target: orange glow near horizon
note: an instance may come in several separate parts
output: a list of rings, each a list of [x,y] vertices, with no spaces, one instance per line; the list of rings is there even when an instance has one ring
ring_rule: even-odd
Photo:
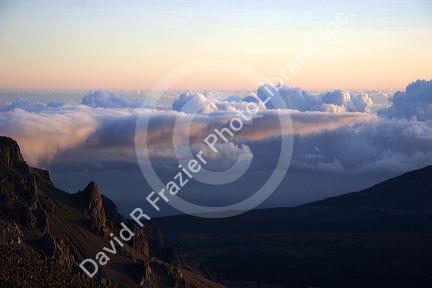
[[[306,59],[298,72],[285,84],[306,89],[387,89],[404,87],[409,83],[418,79],[432,79],[432,22],[430,16],[431,6],[423,1],[413,1],[409,3],[397,3],[391,8],[370,1],[366,4],[353,4],[335,7],[331,4],[320,7],[309,4],[278,3],[278,10],[271,4],[255,3],[242,7],[207,3],[203,5],[187,1],[181,4],[129,3],[122,5],[107,2],[103,7],[78,1],[66,9],[58,3],[42,1],[31,5],[8,3],[0,7],[0,89],[152,89],[163,79],[181,67],[197,62],[211,60],[216,62],[231,63],[256,72],[260,79],[250,79],[230,70],[229,65],[216,72],[205,67],[173,85],[172,89],[256,89],[260,82],[279,77],[281,70],[311,43],[321,52],[315,57]],[[319,32],[335,21],[335,15],[341,11],[354,15],[343,27],[339,27],[330,38],[322,39]],[[312,11],[321,11],[310,16]]]

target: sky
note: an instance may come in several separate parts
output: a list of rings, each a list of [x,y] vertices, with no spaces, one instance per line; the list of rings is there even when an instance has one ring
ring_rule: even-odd
[[[307,47],[315,47],[321,52],[314,57],[303,59],[300,71],[283,84],[309,89],[358,88],[383,89],[402,88],[415,79],[432,79],[432,1],[333,1],[171,1],[163,3],[159,1],[18,1],[0,0],[0,89],[152,89],[167,79],[176,78],[168,86],[175,89],[255,89],[263,79],[273,79]],[[323,32],[340,14],[349,15],[349,20],[338,26],[332,37],[322,37]]]

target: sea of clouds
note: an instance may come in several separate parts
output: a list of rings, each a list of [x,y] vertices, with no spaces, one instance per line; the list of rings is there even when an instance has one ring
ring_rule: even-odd
[[[392,169],[401,171],[432,163],[432,81],[419,80],[408,85],[405,91],[396,92],[387,108],[375,107],[371,97],[363,93],[352,94],[341,90],[319,93],[313,93],[296,88],[259,86],[256,94],[243,97],[235,96],[220,98],[211,93],[183,92],[173,101],[171,110],[163,110],[150,107],[145,103],[127,100],[114,93],[99,91],[92,92],[83,97],[80,104],[65,104],[53,101],[45,104],[19,99],[0,106],[0,133],[17,139],[28,162],[33,165],[46,165],[66,151],[75,150],[86,155],[82,159],[94,161],[135,161],[134,140],[137,117],[147,117],[152,120],[147,132],[152,155],[156,157],[175,157],[172,147],[173,143],[180,145],[185,144],[173,139],[172,130],[174,121],[187,123],[193,118],[191,126],[188,130],[191,145],[197,145],[216,127],[224,127],[238,111],[245,111],[250,103],[256,103],[258,111],[252,124],[248,125],[233,138],[233,143],[221,143],[224,153],[213,156],[221,158],[230,157],[235,158],[242,154],[254,154],[249,145],[255,142],[265,142],[269,145],[283,133],[292,133],[295,138],[295,150],[293,165],[310,169],[337,169],[341,171],[352,171],[358,169]],[[293,122],[293,131],[281,131],[278,122],[285,117]],[[273,100],[265,105],[257,100],[267,98],[270,91],[277,91]]]
[[[135,99],[127,99],[115,93],[103,91],[95,91],[83,96],[80,103],[66,103],[59,101],[36,103],[27,99],[17,99],[0,106],[0,134],[14,138],[19,142],[24,156],[29,164],[50,169],[61,182],[83,182],[81,178],[73,180],[76,175],[92,170],[101,172],[101,182],[106,181],[108,189],[118,189],[111,180],[126,171],[136,171],[127,175],[131,192],[140,180],[138,169],[135,147],[135,137],[145,132],[149,144],[147,152],[158,172],[168,175],[177,167],[179,158],[187,158],[189,151],[196,152],[203,149],[209,160],[208,170],[222,171],[231,167],[239,158],[252,161],[250,178],[225,191],[243,191],[245,187],[273,169],[280,150],[281,136],[292,136],[294,145],[288,176],[290,183],[282,183],[284,190],[299,190],[306,198],[292,198],[289,203],[301,203],[315,199],[307,194],[310,190],[337,191],[362,187],[361,183],[371,183],[403,172],[432,164],[432,81],[418,80],[408,85],[405,90],[389,95],[379,92],[326,91],[310,92],[297,88],[261,86],[256,92],[245,95],[222,95],[212,92],[178,92],[170,102],[171,109],[162,109],[157,105]],[[216,128],[220,129],[227,126],[230,120],[240,112],[248,111],[251,105],[256,105],[256,115],[227,143],[217,143],[219,153],[214,153],[203,144],[203,139]],[[146,119],[150,122],[147,130],[136,130],[137,119]],[[281,128],[280,121],[292,122],[292,128],[285,131]],[[267,98],[272,90],[274,100],[265,105],[258,100]],[[382,175],[365,179],[356,175]],[[179,133],[173,134],[174,123],[178,126]],[[85,181],[96,176],[92,174],[84,177]],[[284,205],[284,201],[279,199],[275,205]],[[199,187],[200,191],[213,188]],[[75,184],[68,186],[75,189]]]

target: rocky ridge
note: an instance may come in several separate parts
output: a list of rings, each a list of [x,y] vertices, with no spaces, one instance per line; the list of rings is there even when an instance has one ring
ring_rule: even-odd
[[[21,155],[18,144],[10,138],[0,136],[0,266],[3,270],[0,274],[0,287],[14,283],[20,287],[195,287],[224,287],[204,277],[202,273],[186,264],[176,255],[175,251],[165,245],[162,234],[156,224],[149,222],[143,229],[121,215],[113,201],[102,195],[96,183],[90,182],[83,190],[73,194],[69,194],[56,188],[51,181],[48,172],[40,169],[29,167]],[[78,264],[84,259],[92,256],[106,244],[110,232],[118,232],[122,221],[134,229],[135,236],[129,245],[122,248],[119,254],[113,257],[112,264],[103,267],[97,277],[91,280],[80,271]]]

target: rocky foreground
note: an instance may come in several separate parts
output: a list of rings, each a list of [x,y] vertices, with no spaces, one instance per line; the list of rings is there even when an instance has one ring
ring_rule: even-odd
[[[199,288],[203,287],[218,288],[224,286],[209,279],[211,277],[185,263],[177,255],[175,251],[165,245],[163,236],[156,225],[150,222],[143,228],[119,214],[114,202],[101,194],[96,183],[92,182],[75,194],[69,194],[54,187],[47,171],[29,167],[22,157],[18,144],[10,138],[0,136],[0,287],[194,287]],[[85,258],[94,258],[96,253],[106,246],[110,238],[110,233],[118,234],[121,222],[127,223],[135,235],[129,244],[120,249],[118,254],[112,257],[109,264],[100,268],[98,274],[92,279],[86,276],[78,266]]]

